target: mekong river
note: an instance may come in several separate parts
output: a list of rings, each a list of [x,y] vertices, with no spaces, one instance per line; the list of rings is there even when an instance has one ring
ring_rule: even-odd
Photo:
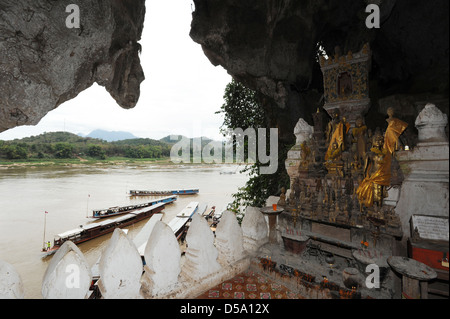
[[[203,202],[220,210],[232,201],[232,194],[245,185],[248,175],[238,173],[242,167],[235,165],[196,165],[131,164],[121,165],[58,167],[0,167],[0,259],[12,265],[21,277],[25,291],[25,298],[42,298],[41,291],[42,278],[51,258],[42,258],[41,248],[44,242],[44,222],[46,226],[45,241],[53,241],[55,235],[78,227],[93,221],[86,216],[92,214],[92,210],[147,202],[158,197],[130,197],[128,193],[130,189],[149,190],[163,190],[189,188],[199,188],[199,194],[191,196],[179,196],[176,202],[166,206],[162,220],[167,223],[191,201]],[[78,245],[91,266],[95,264],[112,233]],[[149,219],[127,227],[129,236],[132,240]],[[232,172],[235,174],[221,174],[221,172]]]

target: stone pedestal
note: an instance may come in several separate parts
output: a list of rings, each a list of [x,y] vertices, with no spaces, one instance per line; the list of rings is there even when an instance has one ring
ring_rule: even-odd
[[[448,122],[447,116],[440,111],[434,104],[427,104],[417,118],[415,123],[419,133],[419,138],[417,146],[412,151],[402,151],[397,153],[397,158],[404,175],[404,180],[401,188],[400,195],[396,210],[401,220],[404,233],[409,234],[409,223],[410,219],[413,214],[422,214],[449,217],[449,147],[448,140],[445,134],[445,128]]]
[[[432,269],[424,264],[409,258],[397,256],[392,256],[387,259],[390,266],[398,273],[402,276],[402,299],[427,299],[427,289],[425,289],[427,282],[437,277],[436,272]],[[423,290],[421,286],[423,286]]]
[[[273,210],[272,207],[265,207],[260,209],[261,213],[267,216],[268,216],[269,224],[269,243],[272,244],[277,244],[277,216],[283,212],[285,210],[282,208],[277,208],[277,210]]]

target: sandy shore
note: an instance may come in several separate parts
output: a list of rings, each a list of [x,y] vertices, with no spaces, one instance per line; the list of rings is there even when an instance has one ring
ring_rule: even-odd
[[[163,167],[171,167],[183,165],[184,166],[195,167],[199,166],[206,167],[216,167],[223,164],[192,163],[173,163],[170,158],[158,159],[122,159],[100,160],[77,158],[78,159],[56,160],[50,160],[22,162],[0,162],[0,169],[27,168],[50,167],[82,167],[97,166],[101,167],[112,166],[145,165],[143,166],[156,165]]]

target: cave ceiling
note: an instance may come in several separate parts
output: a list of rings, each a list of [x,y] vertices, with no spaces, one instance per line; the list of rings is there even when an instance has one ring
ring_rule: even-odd
[[[341,0],[193,0],[195,7],[189,36],[202,47],[204,53],[213,65],[222,66],[235,79],[256,90],[270,120],[281,129],[288,139],[292,138],[291,130],[300,116],[310,121],[309,115],[320,105],[323,92],[322,74],[317,59],[318,47],[322,46],[328,55],[333,55],[337,45],[343,53],[358,51],[368,42],[373,53],[370,74],[372,103],[391,95],[437,95],[448,101],[448,43],[449,29],[448,0],[425,1],[421,0],[379,0],[381,28],[367,28],[365,24],[367,1]],[[83,18],[81,29],[69,29],[64,26],[68,1],[50,1],[0,0],[0,131],[20,125],[35,124],[48,112],[95,83],[104,86],[121,107],[130,108],[135,106],[139,98],[139,87],[145,76],[139,61],[140,40],[145,16],[145,0],[77,0],[79,6],[91,6],[87,16]]]

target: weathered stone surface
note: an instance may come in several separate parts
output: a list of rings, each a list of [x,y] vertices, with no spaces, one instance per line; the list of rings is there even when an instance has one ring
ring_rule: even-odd
[[[130,108],[136,106],[140,93],[140,84],[144,78],[138,54],[140,47],[139,42],[141,35],[145,12],[145,0],[104,0],[98,1],[80,0],[76,2],[80,10],[80,28],[67,28],[66,19],[70,14],[65,8],[74,1],[52,1],[0,0],[0,132],[16,126],[37,124],[44,115],[62,103],[72,98],[96,82],[104,87],[121,107]]]
[[[244,241],[244,249],[250,253],[256,252],[262,245],[268,242],[268,227],[265,218],[258,208],[250,206],[246,208],[246,212],[243,220],[241,225],[243,233]]]
[[[199,280],[221,270],[221,265],[217,262],[218,254],[217,248],[214,245],[214,236],[205,219],[198,214],[194,214],[192,218],[192,222],[190,226],[186,237],[187,249],[185,254],[186,260],[182,268],[182,276],[195,280]]]
[[[233,264],[244,257],[243,238],[242,230],[238,222],[234,213],[230,211],[225,211],[222,215],[221,220],[216,229],[216,246],[219,253],[218,257],[218,261],[224,265]]]
[[[294,128],[294,134],[296,138],[295,144],[287,153],[287,158],[285,162],[285,167],[288,175],[289,175],[291,183],[290,188],[292,188],[292,184],[295,179],[298,175],[301,158],[302,149],[301,148],[301,144],[311,138],[314,132],[314,127],[310,125],[301,117]]]
[[[371,95],[372,105],[377,105],[379,99],[396,94],[406,95],[428,93],[442,94],[448,102],[448,61],[449,1],[437,0],[431,5],[422,1],[392,0],[377,1],[381,11],[381,28],[369,30],[365,24],[367,2],[347,0],[274,1],[270,0],[224,1],[194,0],[195,8],[190,35],[192,39],[201,45],[206,55],[214,65],[222,65],[233,77],[259,92],[261,103],[268,112],[271,126],[280,128],[280,140],[293,144],[292,130],[298,118],[303,117],[307,122],[312,123],[311,115],[320,103],[323,90],[322,75],[316,59],[319,44],[332,56],[337,45],[343,54],[359,51],[364,43],[369,43],[373,54],[372,59],[371,82],[376,88]],[[45,114],[65,101],[72,98],[95,82],[104,85],[122,107],[133,107],[139,96],[139,83],[144,78],[139,62],[138,51],[144,16],[144,0],[102,0],[94,3],[88,0],[76,1],[81,10],[81,29],[69,29],[65,28],[66,6],[72,1],[52,1],[0,0],[0,131],[20,125],[37,123]],[[373,107],[369,111],[367,125],[383,127],[384,115]]]
[[[449,22],[448,11],[449,1],[439,0],[430,5],[425,2],[401,0],[376,1],[381,10],[381,28],[369,30],[364,22],[369,14],[365,12],[368,1],[336,0],[284,1],[262,0],[237,1],[233,0],[214,1],[206,0],[194,0],[195,6],[190,35],[194,41],[201,45],[205,54],[214,65],[221,65],[236,79],[260,93],[262,103],[269,112],[271,119],[280,129],[280,138],[293,140],[292,131],[299,116],[312,124],[311,115],[319,105],[323,90],[322,75],[316,59],[319,43],[330,57],[335,54],[335,46],[340,46],[342,54],[359,51],[365,43],[369,43],[372,53],[371,84],[377,89],[371,91],[372,105],[377,105],[377,100],[396,93],[415,94],[427,92],[442,93],[448,97],[448,40]],[[373,106],[366,122],[369,126],[384,126],[385,113],[380,113]]]
[[[1,260],[0,261],[0,299],[24,299],[24,289],[22,281],[20,275],[16,271],[12,265]]]
[[[125,299],[140,298],[139,289],[140,291],[140,281],[143,267],[141,258],[135,245],[127,236],[123,230],[116,228],[102,255],[99,266],[100,276],[98,283],[99,288],[104,299]]]
[[[163,222],[157,221],[148,240],[145,251],[144,256],[146,263],[144,267],[145,272],[142,279],[142,287],[145,295],[149,295],[155,297],[161,296],[173,290],[178,282],[178,277],[181,271],[181,251],[177,240],[171,228]]]
[[[314,127],[310,125],[302,118],[300,118],[297,123],[294,129],[294,134],[296,137],[296,145],[299,145],[305,141],[311,138],[314,131]]]
[[[416,126],[419,132],[419,142],[413,150],[409,151],[402,151],[397,153],[397,158],[404,174],[405,178],[402,184],[399,198],[396,210],[401,220],[404,233],[410,234],[410,220],[412,215],[416,214],[420,214],[440,216],[449,216],[449,143],[444,131],[448,121],[447,116],[444,114],[432,104],[427,104],[416,119]]]
[[[448,141],[447,137],[445,133],[445,128],[448,124],[448,120],[447,116],[440,111],[434,104],[428,103],[424,108],[419,114],[415,122],[415,124],[419,132],[419,136],[418,137],[419,143],[432,142],[446,142]]]
[[[270,207],[274,204],[277,204],[280,199],[280,197],[278,196],[269,196],[266,201],[265,205]]]
[[[42,290],[42,296],[46,299],[82,299],[87,297],[92,278],[91,270],[84,256],[77,246],[70,241],[66,241],[54,255],[43,277]]]

